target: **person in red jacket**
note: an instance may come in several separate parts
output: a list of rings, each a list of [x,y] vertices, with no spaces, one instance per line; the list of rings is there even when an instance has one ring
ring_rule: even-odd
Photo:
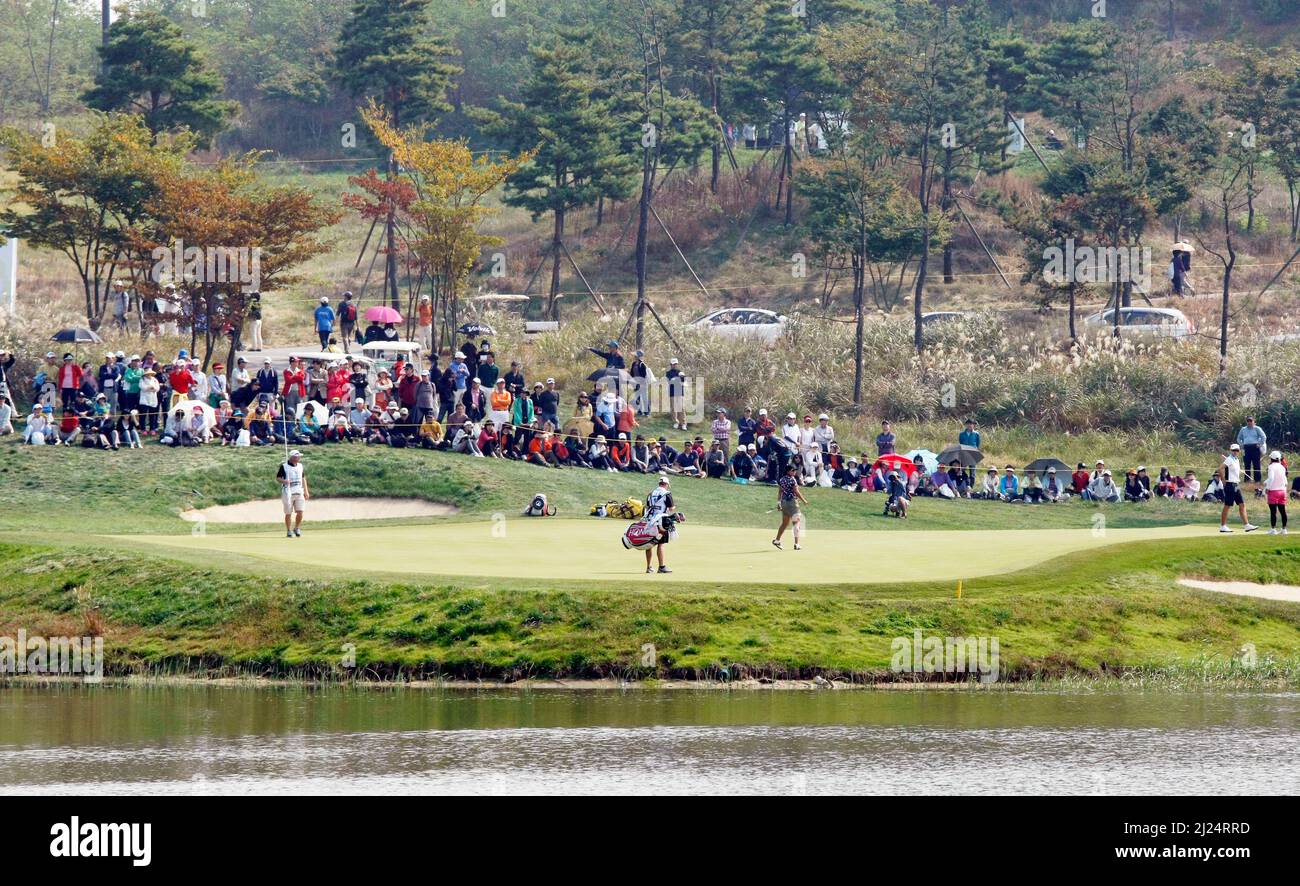
[[[290,356],[288,366],[283,373],[283,383],[281,393],[285,403],[286,413],[296,417],[296,411],[299,403],[306,395],[307,373],[296,357]]]
[[[172,392],[171,400],[169,406],[169,411],[173,409],[178,403],[189,400],[190,391],[194,384],[194,379],[184,361],[178,361],[168,376],[168,382]]]
[[[625,433],[620,433],[617,440],[611,443],[609,447],[609,456],[615,468],[620,471],[627,471],[629,467],[631,454],[629,442]]]
[[[418,398],[418,390],[420,379],[415,373],[413,365],[408,363],[403,367],[402,374],[397,384],[397,396],[401,406],[406,408],[415,414]]]
[[[1084,490],[1088,487],[1091,477],[1083,462],[1079,462],[1075,471],[1071,477],[1072,488],[1075,495],[1081,495]]]
[[[62,364],[59,368],[57,373],[63,408],[65,411],[71,410],[75,402],[77,393],[83,381],[83,372],[81,368],[75,361],[72,354],[64,354]]]

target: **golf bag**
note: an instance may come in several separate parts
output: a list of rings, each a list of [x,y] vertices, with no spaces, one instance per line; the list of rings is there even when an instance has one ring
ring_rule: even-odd
[[[672,540],[676,537],[675,525],[685,519],[680,513],[663,515],[658,527],[651,521],[639,520],[631,524],[624,532],[622,542],[626,549],[644,550]]]
[[[522,515],[535,517],[552,516],[556,515],[556,510],[554,506],[548,504],[546,496],[540,493],[535,495],[530,504],[523,510]]]

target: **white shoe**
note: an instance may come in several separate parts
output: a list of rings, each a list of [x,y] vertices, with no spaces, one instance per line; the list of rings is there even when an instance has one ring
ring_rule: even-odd
[[[1275,528],[1270,528],[1267,534],[1271,536],[1276,535],[1278,534],[1278,530]]]
[[[1246,523],[1243,527],[1243,531],[1247,533],[1254,531],[1259,527],[1252,524]]]
[[[1284,536],[1288,535],[1288,532],[1286,528],[1282,528],[1279,533],[1280,535]]]
[[[1233,531],[1229,527],[1225,525],[1221,525],[1219,531],[1220,533],[1227,534],[1231,533]]]

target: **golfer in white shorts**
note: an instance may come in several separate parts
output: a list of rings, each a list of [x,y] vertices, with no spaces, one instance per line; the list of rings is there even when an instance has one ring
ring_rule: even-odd
[[[303,519],[306,500],[310,497],[309,490],[302,461],[302,452],[293,449],[286,463],[282,463],[277,474],[277,478],[282,487],[282,498],[286,536],[290,538],[301,537],[301,524]]]

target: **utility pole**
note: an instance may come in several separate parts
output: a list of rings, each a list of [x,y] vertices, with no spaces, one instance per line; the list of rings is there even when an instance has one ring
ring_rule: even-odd
[[[107,45],[110,25],[111,9],[111,0],[102,0],[101,7],[102,17],[101,15],[102,25],[102,41],[103,45]]]

